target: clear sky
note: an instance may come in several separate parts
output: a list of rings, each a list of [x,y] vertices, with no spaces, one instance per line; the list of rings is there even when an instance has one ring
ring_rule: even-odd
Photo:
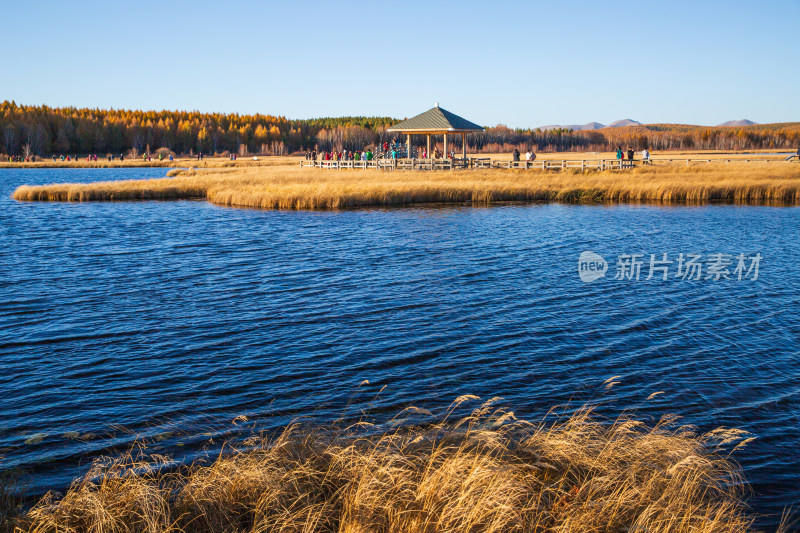
[[[0,74],[0,98],[27,104],[108,108],[169,109],[270,114],[298,118],[351,115],[412,116],[440,102],[441,106],[483,125],[505,124],[515,127],[603,122],[629,118],[646,123],[664,122],[714,125],[729,120],[746,118],[760,123],[800,121],[800,0],[657,2],[456,1],[278,2],[249,0],[207,1],[68,2],[8,0],[1,9],[3,52]]]

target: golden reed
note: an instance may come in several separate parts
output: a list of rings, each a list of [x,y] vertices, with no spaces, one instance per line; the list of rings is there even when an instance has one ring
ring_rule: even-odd
[[[169,458],[138,453],[98,460],[84,477],[76,480],[64,495],[48,494],[29,510],[8,519],[5,529],[31,533],[292,532],[481,533],[558,532],[740,533],[754,530],[742,499],[747,493],[738,465],[722,453],[720,446],[740,448],[749,441],[743,431],[721,429],[699,436],[669,417],[650,427],[627,416],[603,424],[586,408],[566,417],[552,414],[536,424],[516,418],[513,412],[496,407],[497,398],[484,402],[462,419],[449,419],[458,404],[479,400],[474,395],[460,396],[442,418],[423,425],[411,425],[405,418],[431,414],[416,408],[407,408],[390,424],[379,427],[364,422],[345,428],[306,428],[292,424],[276,437],[253,436],[237,449],[229,447],[212,462],[171,469]]]
[[[204,199],[219,205],[276,209],[343,209],[364,206],[390,206],[427,203],[470,203],[482,205],[511,201],[532,201],[577,203],[594,202],[660,202],[674,204],[697,204],[711,202],[800,205],[800,166],[796,163],[740,163],[734,164],[712,163],[694,166],[678,165],[654,165],[627,171],[554,171],[497,169],[429,172],[301,169],[294,165],[241,168],[170,170],[167,178],[74,184],[59,184],[40,186],[21,186],[13,194],[13,198],[22,201],[100,201]]]

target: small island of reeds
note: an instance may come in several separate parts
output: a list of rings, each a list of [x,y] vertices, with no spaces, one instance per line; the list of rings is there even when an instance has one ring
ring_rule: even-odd
[[[474,169],[457,171],[425,171],[335,170],[299,168],[295,165],[254,167],[171,170],[166,178],[18,187],[12,198],[21,201],[65,201],[69,202],[202,199],[219,205],[271,209],[344,209],[365,206],[392,206],[433,203],[469,203],[483,205],[509,201],[582,203],[601,202],[655,202],[675,204],[694,204],[721,202],[761,205],[800,205],[800,165],[788,162],[783,164],[738,164],[710,163],[694,166],[667,164],[641,166],[631,170],[615,171]]]
[[[411,406],[389,423],[378,427],[364,421],[347,427],[307,427],[293,424],[270,437],[259,433],[236,445],[230,444],[215,458],[185,466],[176,465],[167,457],[147,454],[144,447],[118,457],[100,459],[63,494],[49,493],[29,509],[8,516],[4,529],[21,533],[281,532],[286,531],[420,533],[455,532],[489,533],[570,531],[585,532],[741,533],[755,530],[744,501],[747,491],[737,464],[723,450],[736,453],[749,441],[741,430],[721,429],[701,435],[667,417],[651,426],[628,416],[605,422],[585,407],[570,415],[550,413],[536,424],[517,418],[510,410],[494,407],[494,398],[457,420],[445,416],[410,425],[408,419],[430,418],[430,413]],[[448,415],[461,403],[479,399],[468,395],[457,398]]]

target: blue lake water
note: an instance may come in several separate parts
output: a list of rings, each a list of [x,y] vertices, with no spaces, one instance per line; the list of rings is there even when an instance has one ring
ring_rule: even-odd
[[[248,429],[271,429],[308,414],[323,422],[365,411],[372,416],[389,416],[411,403],[439,411],[462,393],[503,397],[519,416],[536,420],[557,403],[598,401],[601,414],[609,417],[630,409],[647,421],[671,412],[704,431],[727,425],[750,431],[757,439],[735,455],[753,489],[752,506],[764,528],[774,528],[783,509],[800,501],[800,208],[717,206],[704,207],[515,205],[486,208],[460,206],[320,212],[285,212],[222,208],[200,201],[73,204],[15,202],[8,197],[19,184],[163,177],[165,169],[3,170],[0,178],[0,470],[23,469],[34,495],[48,488],[64,488],[95,456],[129,444],[140,434],[156,440],[158,448],[188,461],[213,438],[218,442],[243,430],[231,420],[246,415]],[[680,254],[700,253],[707,269],[710,254],[732,254],[729,280],[676,278]],[[607,277],[585,284],[578,276],[578,255],[588,249],[609,260]],[[644,254],[640,280],[613,280],[619,254]],[[757,280],[753,269],[741,282],[734,273],[738,254],[761,255]],[[674,261],[664,282],[659,274],[648,281],[650,253]],[[602,382],[614,375],[619,383],[607,391]]]

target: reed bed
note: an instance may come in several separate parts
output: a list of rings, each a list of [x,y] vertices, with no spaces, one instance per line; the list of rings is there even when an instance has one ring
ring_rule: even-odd
[[[493,398],[459,420],[445,416],[424,425],[390,424],[382,429],[365,422],[346,428],[310,428],[292,424],[275,437],[253,436],[238,448],[229,447],[214,460],[174,469],[168,458],[133,452],[121,457],[101,459],[63,495],[49,493],[28,511],[8,520],[6,529],[34,533],[278,532],[285,531],[420,533],[457,532],[736,532],[754,531],[743,500],[746,492],[738,465],[720,452],[720,446],[745,445],[744,432],[720,429],[700,436],[668,417],[651,427],[629,417],[603,423],[587,408],[567,417],[547,417],[536,424],[516,418],[513,412],[497,407]],[[452,407],[478,398],[465,396],[458,398]],[[399,418],[425,411],[409,407]]]
[[[165,159],[160,161],[156,158],[151,161],[144,161],[140,158],[129,158],[121,161],[117,159],[110,161],[103,159],[96,161],[88,161],[81,159],[69,161],[52,161],[51,159],[41,158],[34,162],[8,162],[0,159],[0,168],[117,168],[160,167],[164,168],[177,167],[222,168],[232,168],[274,166],[284,166],[288,164],[295,164],[300,160],[296,157],[286,156],[274,156],[262,157],[244,157],[233,161],[225,157],[205,157],[202,161],[189,157],[177,158],[172,161]]]
[[[589,202],[655,202],[675,204],[699,204],[712,202],[800,205],[800,165],[786,163],[779,165],[743,165],[705,164],[701,166],[669,165],[640,167],[626,171],[553,171],[496,169],[428,172],[361,170],[331,170],[278,166],[258,168],[170,170],[167,178],[139,180],[19,187],[13,194],[14,199],[22,201],[98,201],[204,199],[219,205],[273,209],[343,209],[364,206],[391,206],[426,203],[469,203],[483,205],[510,201],[584,203]]]
[[[96,161],[98,162],[81,160],[73,161],[54,161],[46,159],[40,159],[34,162],[12,162],[0,161],[0,168],[37,168],[41,169],[48,168],[118,168],[141,167],[170,167],[175,166],[174,162],[164,161],[153,161],[147,162],[140,159],[135,159],[120,161],[118,160],[110,161],[103,159]]]

